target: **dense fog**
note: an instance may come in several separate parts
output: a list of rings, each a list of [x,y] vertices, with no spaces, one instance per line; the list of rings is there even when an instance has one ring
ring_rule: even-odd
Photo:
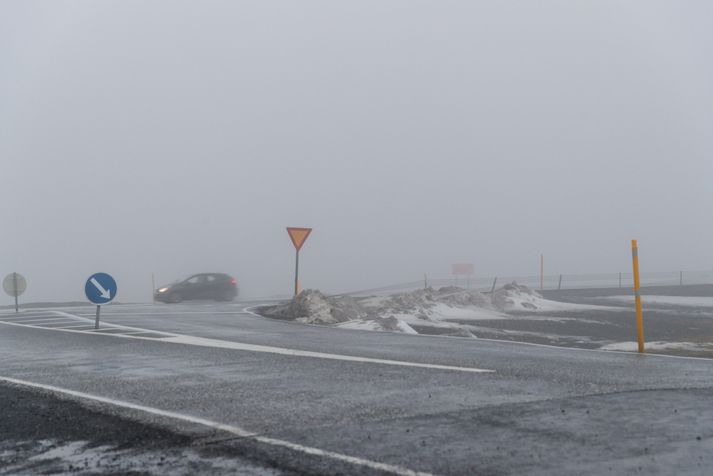
[[[638,238],[642,271],[713,269],[711,206],[713,198],[713,43],[711,2],[634,1],[630,2],[312,1],[113,1],[29,1],[0,3],[0,215],[0,275],[17,270],[28,278],[28,301],[83,299],[84,280],[96,270],[111,273],[119,283],[118,301],[149,301],[154,272],[157,286],[199,272],[226,272],[236,277],[245,298],[291,293],[295,253],[284,227],[303,226],[315,228],[300,254],[302,286],[335,292],[450,275],[452,262],[474,263],[476,276],[537,275],[543,253],[546,273],[590,273],[630,271],[630,239]]]

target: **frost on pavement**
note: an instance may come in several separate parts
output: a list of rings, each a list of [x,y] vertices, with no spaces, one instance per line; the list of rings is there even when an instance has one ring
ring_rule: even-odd
[[[521,312],[539,312],[577,309],[581,307],[597,307],[557,302],[545,299],[540,294],[526,286],[510,283],[491,293],[485,294],[478,291],[452,286],[436,289],[430,288],[384,296],[372,296],[362,297],[340,296],[328,297],[317,290],[305,290],[286,304],[262,308],[261,313],[268,317],[290,320],[311,324],[327,325],[348,329],[398,332],[416,334],[419,328],[439,328],[448,330],[444,334],[474,338],[473,329],[462,322],[483,320],[508,319],[511,314]]]

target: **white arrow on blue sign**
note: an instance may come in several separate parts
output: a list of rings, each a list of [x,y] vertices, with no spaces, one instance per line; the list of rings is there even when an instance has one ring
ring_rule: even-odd
[[[117,284],[113,277],[105,273],[96,273],[90,276],[85,285],[85,294],[89,301],[97,305],[106,304],[112,301],[116,295],[117,291]]]

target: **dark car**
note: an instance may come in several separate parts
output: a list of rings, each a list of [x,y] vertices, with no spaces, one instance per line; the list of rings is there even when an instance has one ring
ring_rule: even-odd
[[[221,301],[232,301],[238,294],[237,282],[235,278],[223,273],[200,273],[192,276],[183,281],[178,282],[161,288],[156,291],[154,295],[155,300],[167,303],[178,303],[184,300],[196,300],[209,299]]]

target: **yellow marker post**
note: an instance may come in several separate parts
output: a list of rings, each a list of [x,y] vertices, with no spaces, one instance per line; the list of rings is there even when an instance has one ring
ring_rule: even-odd
[[[636,319],[637,329],[638,351],[640,353],[644,353],[644,339],[643,324],[642,305],[640,291],[640,279],[639,270],[638,249],[637,240],[632,240],[632,252],[633,266],[634,286],[634,290],[636,309]]]

